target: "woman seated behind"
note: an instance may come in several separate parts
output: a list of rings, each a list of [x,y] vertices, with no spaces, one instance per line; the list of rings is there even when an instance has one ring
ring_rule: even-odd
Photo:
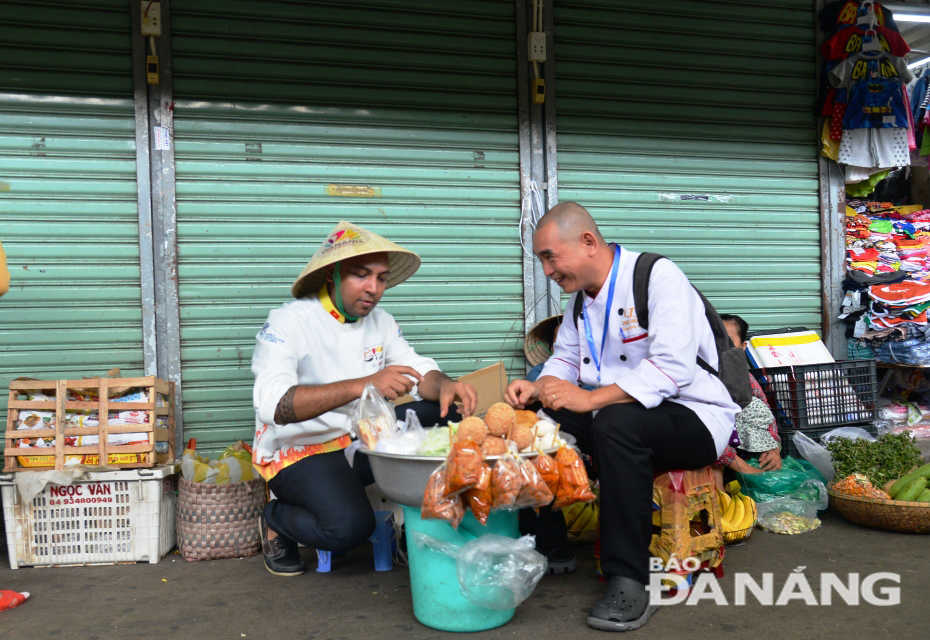
[[[750,382],[753,392],[753,401],[736,417],[736,429],[741,443],[738,450],[728,446],[715,465],[715,472],[719,488],[723,488],[723,467],[727,467],[737,472],[753,474],[781,469],[780,442],[776,422],[762,390],[754,376],[749,374]],[[734,345],[746,349],[747,344],[748,325],[745,320],[736,315],[721,314],[721,318]],[[759,468],[750,465],[742,458],[759,454]]]

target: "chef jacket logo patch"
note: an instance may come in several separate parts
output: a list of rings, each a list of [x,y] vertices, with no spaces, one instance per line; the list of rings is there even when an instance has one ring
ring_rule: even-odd
[[[345,229],[336,231],[329,236],[323,249],[324,253],[348,244],[362,244],[363,242],[359,233],[349,229]]]
[[[363,361],[366,363],[373,363],[380,364],[384,358],[382,345],[375,346],[366,348],[363,353]]]
[[[623,315],[621,322],[622,331],[628,331],[639,327],[638,320],[636,313],[635,308],[625,308],[627,309],[622,309]]]
[[[285,342],[273,333],[274,332],[269,331],[270,323],[265,323],[260,332],[258,338],[261,340],[272,343],[283,343]]]

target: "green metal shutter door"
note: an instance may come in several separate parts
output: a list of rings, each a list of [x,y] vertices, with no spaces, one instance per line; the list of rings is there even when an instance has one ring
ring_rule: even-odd
[[[513,2],[486,0],[450,5],[421,0],[343,3],[225,2],[221,13],[191,0],[176,0],[172,6],[180,303],[185,432],[208,449],[253,436],[250,362],[256,334],[271,309],[290,299],[289,286],[333,226],[342,218],[360,224],[420,253],[424,265],[411,280],[387,292],[381,304],[395,317],[418,352],[435,358],[452,377],[504,359],[509,371],[522,370],[522,275],[518,227],[520,198]],[[362,186],[357,197],[327,195],[327,185]]]
[[[607,237],[635,250],[659,252],[674,259],[720,310],[744,316],[752,328],[804,325],[821,329],[821,284],[815,80],[813,3],[808,0],[778,0],[764,3],[667,1],[650,6],[637,1],[596,0],[557,2],[554,10],[558,144],[559,201],[576,201],[589,208]]]
[[[116,366],[131,377],[143,374],[143,352],[130,17],[127,0],[84,0],[80,3],[1,3],[0,10],[3,37],[0,41],[0,238],[7,254],[11,276],[10,292],[0,300],[0,388],[19,376],[54,379],[99,375]],[[0,421],[6,422],[6,394],[0,394]]]

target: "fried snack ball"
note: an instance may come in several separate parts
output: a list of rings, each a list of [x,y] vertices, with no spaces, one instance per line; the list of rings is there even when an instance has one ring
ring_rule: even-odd
[[[515,410],[516,418],[516,422],[517,426],[533,427],[539,419],[535,412],[527,410]]]
[[[522,451],[527,448],[532,446],[534,442],[534,438],[532,430],[525,426],[518,426],[513,429],[512,439],[516,443],[518,451]]]
[[[482,444],[488,435],[488,429],[484,421],[477,417],[466,417],[460,424],[456,432],[456,441],[470,440],[474,442],[478,445]]]
[[[488,436],[485,440],[481,447],[482,453],[486,456],[495,456],[504,454],[507,450],[507,442],[503,438],[495,436]]]
[[[485,416],[485,421],[491,434],[495,436],[505,436],[516,422],[516,413],[514,409],[501,401],[490,406]]]

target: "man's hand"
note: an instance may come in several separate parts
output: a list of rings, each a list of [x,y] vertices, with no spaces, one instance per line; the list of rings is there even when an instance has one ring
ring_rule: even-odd
[[[540,385],[539,398],[544,407],[554,410],[566,409],[576,413],[587,413],[594,409],[590,391],[582,389],[575,384],[559,379],[550,378]]]
[[[765,471],[776,471],[782,469],[782,461],[779,449],[771,449],[773,450],[766,451],[760,454],[759,459],[760,468]]]
[[[446,379],[441,383],[439,395],[440,416],[445,418],[448,412],[449,407],[457,400],[462,403],[462,416],[467,417],[472,415],[477,405],[477,393],[473,386],[467,383],[450,379]]]
[[[422,382],[422,376],[418,371],[408,366],[390,365],[378,372],[362,380],[371,384],[388,400],[394,400],[403,395],[410,392],[416,384]]]
[[[538,390],[536,385],[532,382],[525,380],[515,380],[508,385],[504,395],[504,402],[518,409],[523,409],[527,405],[538,399]]]

